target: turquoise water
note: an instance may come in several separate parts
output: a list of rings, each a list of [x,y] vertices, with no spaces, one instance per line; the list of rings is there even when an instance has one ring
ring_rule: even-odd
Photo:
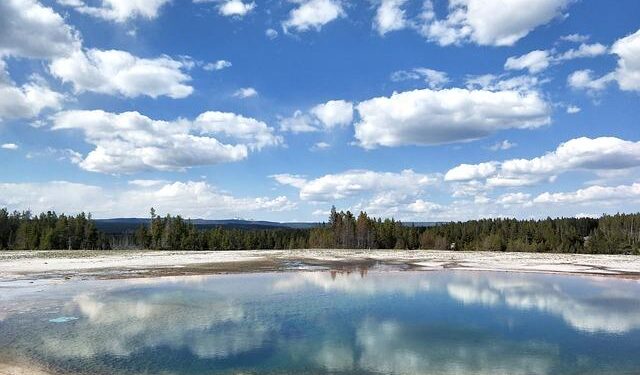
[[[340,273],[323,271],[179,277],[149,279],[20,283],[0,283],[0,358],[33,361],[62,373],[87,374],[245,374],[258,373],[435,374],[640,374],[640,282],[608,278],[531,274],[447,271],[358,272]]]

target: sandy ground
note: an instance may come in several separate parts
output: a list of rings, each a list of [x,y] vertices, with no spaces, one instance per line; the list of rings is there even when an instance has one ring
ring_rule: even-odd
[[[46,371],[29,365],[7,364],[0,364],[0,375],[51,375],[52,373]]]
[[[80,251],[64,251],[0,252],[0,281],[23,279],[90,277],[105,278],[144,277],[216,273],[328,269],[351,267],[390,266],[401,269],[447,269],[593,274],[640,278],[640,257],[623,255],[542,254],[532,253],[464,252],[447,251],[349,250],[338,249],[334,250],[234,251],[205,251],[199,252],[177,251],[118,251],[102,252]]]

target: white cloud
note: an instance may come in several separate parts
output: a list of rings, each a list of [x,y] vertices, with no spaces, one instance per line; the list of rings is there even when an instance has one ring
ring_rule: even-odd
[[[83,131],[86,142],[96,146],[78,165],[85,170],[106,173],[131,173],[144,170],[183,170],[190,167],[237,161],[247,158],[249,150],[259,150],[265,146],[276,145],[281,142],[281,138],[274,136],[271,129],[262,122],[230,113],[214,112],[205,112],[194,121],[180,119],[172,122],[155,120],[135,112],[126,112],[118,114],[96,110],[92,111],[67,111],[56,114],[53,118],[53,130],[76,129]],[[223,143],[211,135],[226,137],[238,143]]]
[[[392,31],[400,30],[407,27],[407,21],[405,17],[405,11],[401,8],[408,0],[381,0],[380,4],[377,9],[374,21],[374,25],[379,34],[382,35]]]
[[[461,164],[449,170],[444,177],[445,181],[463,181],[479,179],[484,179],[495,174],[497,172],[498,162],[484,162],[486,163],[474,164]]]
[[[331,100],[326,103],[320,104],[312,108],[310,112],[319,119],[325,128],[330,129],[339,126],[348,126],[353,120],[353,104],[343,100]]]
[[[285,31],[292,29],[301,32],[307,31],[312,29],[319,31],[324,25],[341,17],[346,16],[340,0],[290,0],[298,6],[290,11],[288,19],[282,24]]]
[[[631,201],[640,202],[640,183],[634,183],[631,185],[607,186],[592,186],[572,192],[552,193],[546,192],[539,195],[534,199],[534,203],[544,203],[542,204],[555,203],[572,204],[579,203],[592,204],[597,201],[604,201],[610,204],[619,203],[629,204]]]
[[[222,70],[228,68],[232,66],[232,62],[225,60],[216,60],[218,61],[212,63],[208,63],[203,66],[203,69],[207,71],[214,71]]]
[[[240,0],[225,0],[219,7],[219,13],[224,16],[242,17],[252,11],[256,6],[255,2],[245,3]]]
[[[571,49],[563,53],[556,57],[557,60],[569,60],[579,58],[588,58],[603,55],[607,53],[607,47],[599,43],[591,44],[586,44],[582,43],[577,49]]]
[[[499,130],[514,128],[522,129],[538,127],[550,123],[550,109],[548,104],[535,92],[473,90],[456,88],[439,90],[426,89],[395,93],[390,97],[378,97],[361,102],[356,107],[360,115],[361,121],[355,124],[355,136],[361,146],[370,149],[378,146],[429,145],[468,141],[481,138]]]
[[[299,189],[300,198],[304,200],[323,202],[336,200],[364,193],[384,193],[407,194],[413,195],[430,185],[434,184],[437,180],[437,176],[417,173],[411,170],[404,170],[400,173],[378,172],[367,170],[351,170],[336,174],[328,174],[312,180],[308,180],[300,176],[285,174],[271,176],[279,183],[293,186]]]
[[[314,106],[308,113],[298,110],[290,117],[280,119],[280,129],[283,131],[289,131],[295,133],[312,132],[316,132],[322,129],[328,131],[338,126],[345,126],[350,124],[353,120],[353,104],[343,100],[329,100],[331,101]]]
[[[194,128],[205,134],[221,134],[246,143],[250,148],[259,150],[267,146],[277,146],[283,142],[282,137],[273,135],[273,129],[267,126],[264,122],[232,113],[224,112],[209,111],[199,115],[193,123]]]
[[[19,146],[17,144],[13,143],[5,143],[1,145],[0,144],[0,148],[6,150],[18,150],[19,148]]]
[[[431,214],[443,210],[444,208],[442,205],[420,199],[415,200],[417,201],[411,203],[407,206],[408,210],[414,213],[421,214]]]
[[[504,64],[504,68],[508,70],[517,70],[528,69],[529,73],[534,74],[544,70],[550,65],[550,56],[548,51],[540,50],[535,50],[518,57],[509,57]]]
[[[576,33],[572,34],[565,35],[560,38],[561,40],[576,43],[583,43],[589,40],[590,37],[588,35],[584,35]]]
[[[270,39],[272,40],[278,37],[279,33],[275,29],[271,28],[270,28],[265,31],[265,35]]]
[[[123,51],[90,49],[85,52],[78,50],[68,57],[54,59],[50,66],[51,73],[63,81],[72,83],[77,92],[89,91],[107,94],[118,94],[128,97],[137,97],[143,95],[155,98],[159,96],[168,96],[172,98],[183,98],[189,96],[194,89],[185,83],[192,79],[182,70],[188,68],[188,63],[175,60],[167,56],[150,59],[140,58]]]
[[[160,8],[171,1],[169,0],[101,0],[101,6],[89,6],[85,1],[79,0],[57,0],[60,4],[73,7],[78,12],[102,19],[115,22],[122,23],[137,17],[149,19],[153,19],[157,18]]]
[[[534,91],[539,89],[539,86],[548,81],[539,79],[535,76],[529,75],[524,75],[507,78],[503,76],[498,76],[491,74],[485,74],[478,76],[469,76],[466,81],[466,87],[469,89],[481,89],[493,91],[515,90],[523,92]]]
[[[2,0],[0,4],[0,57],[7,56],[31,58],[42,58],[46,59],[59,56],[65,56],[78,48],[81,42],[78,33],[70,26],[66,24],[63,18],[50,7],[46,7],[34,0]]]
[[[253,97],[258,96],[258,93],[256,89],[251,87],[246,87],[248,88],[241,88],[234,92],[233,96],[235,97],[244,99]]]
[[[611,49],[613,53],[619,56],[618,65],[615,74],[619,85],[622,90],[635,91],[640,91],[640,29],[638,31],[615,42]]]
[[[582,43],[577,49],[570,49],[562,53],[555,53],[555,51],[539,50],[535,50],[518,57],[509,57],[504,64],[504,68],[508,70],[520,70],[527,69],[530,74],[536,74],[546,69],[553,64],[558,64],[564,61],[580,58],[590,58],[603,55],[607,52],[607,47],[599,43],[591,44],[586,44]]]
[[[628,141],[613,137],[588,138],[580,137],[560,144],[557,149],[542,156],[531,159],[511,159],[499,163],[494,161],[472,165],[462,164],[448,171],[444,179],[448,181],[466,181],[486,179],[488,185],[496,187],[519,186],[534,184],[543,180],[547,180],[561,173],[574,170],[586,170],[595,171],[628,169],[640,166],[640,142]]]
[[[597,79],[591,70],[580,70],[573,73],[569,76],[567,82],[572,88],[584,89],[592,92],[604,90],[611,82],[617,81],[620,89],[627,91],[640,91],[640,29],[634,33],[616,41],[611,48],[611,52],[619,57],[616,71],[607,73]]]
[[[569,75],[567,82],[570,87],[577,89],[583,89],[591,91],[599,91],[604,89],[612,82],[616,80],[615,73],[609,73],[599,78],[595,78],[592,71],[588,69],[576,71]]]
[[[200,181],[173,182],[155,181],[131,184],[125,189],[114,188],[109,190],[99,186],[61,181],[52,181],[43,183],[0,183],[0,206],[18,210],[30,209],[35,212],[44,212],[50,210],[68,213],[91,212],[96,217],[146,217],[150,207],[154,207],[157,211],[181,215],[194,218],[217,218],[232,217],[268,211],[292,210],[296,205],[284,196],[272,197],[237,197],[220,191],[206,182]]]
[[[27,83],[21,86],[17,86],[10,78],[6,69],[6,64],[0,59],[0,122],[4,119],[35,118],[45,109],[58,109],[62,106],[65,96],[50,89],[44,79],[36,75],[32,75]]]
[[[566,112],[569,114],[575,114],[580,112],[581,110],[581,108],[577,106],[573,105],[569,105],[568,107],[567,105]]]
[[[428,87],[433,89],[440,88],[449,82],[450,80],[448,76],[445,72],[427,68],[415,68],[415,69],[408,71],[403,70],[394,72],[391,76],[391,80],[394,81],[414,80],[423,79]]]
[[[275,174],[275,175],[268,176],[272,178],[278,183],[284,185],[289,185],[301,189],[307,182],[304,176],[299,175],[285,174]]]
[[[331,149],[331,144],[330,144],[326,142],[317,142],[309,149],[312,151],[319,151],[328,150],[330,147]]]
[[[44,149],[38,149],[35,151],[31,151],[27,153],[25,157],[28,159],[39,158],[47,158],[48,160],[67,161],[73,164],[79,164],[83,159],[83,155],[77,152],[72,149],[66,148],[61,149],[48,146]]]
[[[502,142],[498,142],[488,148],[493,151],[506,150],[508,150],[517,146],[517,144],[512,142],[508,140],[503,140]]]
[[[297,109],[291,117],[281,118],[279,122],[281,132],[282,131],[287,131],[295,133],[315,132],[319,130],[315,125],[315,121],[310,115],[306,114]]]
[[[431,1],[426,0],[422,16],[424,23],[421,28],[422,34],[430,40],[442,45],[459,44],[465,42],[473,42],[480,45],[511,46],[539,26],[546,24],[561,14],[564,9],[570,4],[570,0],[538,0],[535,7],[531,7],[529,0],[510,0],[496,1],[474,0],[449,0],[449,15],[444,19],[437,19]]]
[[[500,196],[495,202],[501,205],[508,207],[514,205],[530,205],[531,203],[530,198],[531,200],[531,195],[526,193],[517,192],[515,193],[507,193]]]

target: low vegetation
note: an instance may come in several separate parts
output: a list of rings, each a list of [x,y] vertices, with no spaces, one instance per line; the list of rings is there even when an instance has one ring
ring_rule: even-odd
[[[135,230],[109,234],[98,231],[90,215],[67,216],[49,212],[34,216],[27,212],[9,212],[5,209],[0,210],[0,248],[5,250],[52,249],[88,249],[133,248],[163,250],[222,250],[267,249],[341,248],[364,249],[448,249],[470,251],[503,251],[626,254],[640,254],[640,214],[605,215],[599,218],[564,218],[537,220],[489,219],[444,223],[428,227],[407,225],[392,219],[372,218],[362,211],[358,216],[332,208],[328,222],[313,228],[298,229],[288,228],[233,228],[222,226],[206,229],[199,228],[190,221],[179,216],[158,216],[152,208],[149,224],[142,224]]]

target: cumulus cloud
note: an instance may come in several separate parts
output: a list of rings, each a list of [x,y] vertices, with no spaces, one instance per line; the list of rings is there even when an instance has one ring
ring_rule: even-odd
[[[351,170],[336,174],[329,174],[309,180],[297,175],[281,174],[272,176],[278,183],[295,187],[299,190],[300,198],[304,200],[323,202],[336,200],[364,193],[379,193],[388,192],[414,194],[437,181],[437,176],[417,173],[411,170],[404,170],[400,173],[384,172],[378,172],[367,170]]]
[[[640,202],[640,183],[634,183],[630,185],[606,186],[592,186],[571,192],[564,192],[554,193],[546,192],[539,195],[534,199],[534,203],[541,203],[546,204],[550,203],[555,204],[559,203],[562,204],[592,204],[595,202],[603,201],[612,204]]]
[[[17,86],[10,78],[7,71],[4,62],[0,59],[0,121],[8,119],[32,118],[37,117],[44,109],[59,109],[62,105],[65,99],[64,95],[55,91],[51,90],[43,78],[36,75],[32,75],[27,83],[21,86]]]
[[[466,87],[469,89],[481,89],[493,91],[515,90],[523,92],[534,91],[539,90],[539,86],[548,81],[538,79],[538,77],[531,75],[524,75],[509,77],[503,75],[483,74],[485,75],[473,76],[468,76],[466,83]]]
[[[495,151],[504,150],[508,150],[517,146],[517,144],[512,142],[508,140],[504,140],[500,142],[498,142],[489,147],[490,150]]]
[[[567,81],[568,85],[574,88],[587,90],[593,92],[604,90],[611,82],[617,82],[620,89],[626,91],[640,91],[640,29],[634,33],[616,41],[611,48],[611,52],[619,57],[616,70],[605,74],[597,78],[592,70],[580,70],[573,73],[568,77]]]
[[[79,0],[57,0],[60,4],[72,7],[78,12],[106,20],[121,23],[136,18],[155,19],[158,15],[161,7],[170,2],[170,0],[101,0],[99,6],[89,6],[85,1]]]
[[[500,204],[500,205],[508,207],[514,205],[529,205],[531,204],[530,200],[531,196],[530,194],[519,192],[514,193],[507,193],[502,195],[496,199],[496,203]]]
[[[351,124],[353,117],[353,104],[343,100],[331,100],[325,103],[320,104],[312,108],[310,112],[319,119],[324,127],[330,129],[337,126],[345,126]]]
[[[573,105],[569,105],[568,107],[567,105],[566,112],[569,114],[575,114],[580,112],[581,110],[581,108],[577,106]]]
[[[193,92],[193,88],[186,84],[191,79],[183,70],[188,68],[188,63],[175,60],[167,56],[150,59],[136,57],[126,51],[89,49],[85,52],[80,50],[67,57],[53,59],[50,68],[51,73],[63,81],[72,83],[77,92],[88,91],[107,94],[117,94],[132,98],[144,95],[154,98],[161,96],[168,96],[172,98],[183,98],[188,96]]]
[[[229,16],[242,17],[252,11],[256,6],[255,2],[249,2],[245,3],[240,0],[227,0],[220,4],[219,9],[219,13],[224,16]]]
[[[618,55],[618,66],[615,72],[620,89],[630,91],[640,91],[640,29],[638,31],[615,42],[611,49],[614,54]]]
[[[407,21],[405,15],[405,11],[401,8],[408,0],[381,0],[380,4],[377,9],[374,21],[374,26],[380,35],[383,35],[389,32],[399,30],[407,27]]]
[[[181,119],[174,121],[154,120],[137,112],[111,113],[99,110],[83,111],[62,111],[53,117],[53,130],[73,129],[82,131],[86,142],[96,147],[78,165],[85,170],[106,173],[131,173],[144,170],[183,170],[190,167],[237,161],[247,158],[250,150],[260,150],[262,147],[279,144],[282,139],[272,134],[272,129],[262,122],[231,113],[215,112],[205,112],[193,121]],[[223,143],[213,136],[225,137],[238,143]]]
[[[445,181],[468,181],[485,179],[488,184],[494,186],[517,186],[528,185],[552,178],[562,173],[573,170],[589,170],[594,171],[627,169],[640,166],[640,142],[628,141],[613,137],[606,137],[594,138],[580,137],[560,144],[557,149],[542,156],[531,159],[513,159],[500,162],[494,161],[472,165],[462,164],[448,171],[445,175]]]
[[[449,2],[447,18],[437,19],[431,0],[427,0],[424,4],[422,18],[424,23],[421,27],[421,33],[428,39],[442,45],[460,44],[466,42],[473,42],[480,45],[509,46],[513,45],[536,28],[549,22],[562,14],[563,10],[570,4],[572,0],[541,0],[536,2],[536,6],[532,8],[527,0],[509,0],[497,2],[478,0],[453,0]]]
[[[317,142],[309,149],[312,151],[320,151],[327,150],[331,148],[331,144],[330,144],[326,142]]]
[[[576,43],[580,43],[588,41],[591,38],[587,35],[585,35],[577,33],[575,33],[566,35],[560,37],[560,40],[570,42]]]
[[[203,66],[203,69],[207,71],[213,71],[222,70],[228,68],[232,66],[232,62],[225,60],[217,60],[216,62],[208,63]]]
[[[285,31],[292,29],[299,32],[311,30],[315,30],[319,31],[324,25],[341,17],[345,16],[342,4],[340,0],[290,0],[298,6],[289,12],[289,18],[282,24]]]
[[[520,70],[527,69],[532,74],[538,73],[546,69],[553,64],[558,64],[564,61],[580,58],[590,58],[603,55],[607,52],[607,47],[599,43],[591,44],[586,44],[582,43],[577,49],[570,49],[562,53],[556,53],[555,51],[539,50],[535,50],[518,57],[509,57],[504,64],[504,68],[508,70]]]
[[[505,63],[504,68],[508,70],[518,70],[527,69],[532,74],[545,70],[550,64],[549,60],[550,56],[548,51],[540,50],[535,50],[518,57],[509,57]]]
[[[281,118],[279,122],[281,132],[282,131],[286,131],[294,133],[298,133],[315,132],[319,130],[315,125],[315,121],[310,115],[306,114],[297,109],[291,117]]]
[[[424,89],[391,94],[391,97],[378,97],[361,102],[356,107],[362,121],[355,123],[355,136],[361,146],[370,149],[380,146],[421,145],[431,145],[475,140],[500,130],[515,128],[523,129],[538,127],[550,123],[550,106],[535,92],[519,92],[514,90],[494,91],[454,88],[439,90]]]
[[[252,118],[248,118],[234,113],[209,111],[199,115],[193,124],[193,128],[205,134],[221,134],[246,143],[252,149],[259,150],[267,146],[275,146],[281,144],[283,141],[282,137],[274,135],[274,131],[263,122]]]
[[[96,217],[145,217],[150,207],[154,207],[160,212],[168,212],[194,218],[210,218],[233,217],[260,212],[292,210],[296,205],[284,196],[270,197],[237,197],[219,190],[215,187],[203,181],[172,182],[148,180],[144,183],[132,183],[124,189],[115,188],[107,189],[99,186],[63,181],[55,181],[39,183],[0,183],[0,206],[7,207],[11,210],[23,210],[30,209],[36,213],[51,210],[68,213],[91,212]]]
[[[391,81],[417,80],[422,79],[426,83],[428,87],[433,89],[440,88],[449,82],[450,80],[448,76],[445,72],[427,68],[416,68],[409,71],[405,70],[398,71],[394,72],[391,76]]]
[[[565,60],[569,60],[579,58],[588,58],[603,55],[607,52],[607,47],[599,43],[591,44],[586,44],[582,43],[577,49],[571,49],[557,56],[556,59],[561,61]]]
[[[19,148],[19,146],[17,144],[13,143],[5,143],[1,145],[0,144],[0,148],[6,150],[18,150]]]
[[[498,168],[498,162],[484,162],[486,163],[474,164],[461,164],[449,170],[445,175],[445,181],[462,181],[478,179],[484,179],[495,174]]]
[[[253,97],[258,96],[258,92],[255,88],[251,87],[246,87],[248,88],[241,88],[234,92],[233,96],[239,98],[244,99]]]
[[[353,119],[353,103],[342,100],[332,100],[319,104],[310,109],[308,113],[298,110],[290,117],[280,119],[280,127],[282,131],[289,131],[294,133],[313,132],[319,131],[323,129],[327,131],[339,126],[346,126],[352,123]]]
[[[599,78],[595,78],[592,70],[587,69],[583,70],[576,71],[569,75],[567,82],[570,87],[577,89],[582,89],[590,91],[600,91],[604,89],[612,82],[616,80],[615,73],[610,73],[606,74]]]
[[[270,28],[265,31],[265,33],[266,37],[272,40],[278,37],[279,34],[278,31],[272,28]]]
[[[81,41],[79,36],[75,29],[65,23],[64,19],[50,7],[46,7],[35,0],[5,0],[0,2],[0,57],[7,56],[31,58],[41,58],[46,59],[54,57],[65,56],[79,48]]]

